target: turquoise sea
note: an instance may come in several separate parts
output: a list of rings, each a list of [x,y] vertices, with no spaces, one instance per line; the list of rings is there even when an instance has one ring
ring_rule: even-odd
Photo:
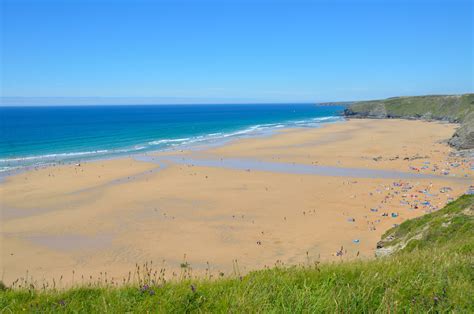
[[[343,120],[340,115],[343,106],[329,106],[308,104],[223,104],[221,105],[114,105],[100,106],[0,107],[0,172],[4,172],[27,167],[111,157],[175,148],[187,148],[199,145],[211,145],[238,138],[268,134],[278,128],[297,127],[316,127],[323,123]]]

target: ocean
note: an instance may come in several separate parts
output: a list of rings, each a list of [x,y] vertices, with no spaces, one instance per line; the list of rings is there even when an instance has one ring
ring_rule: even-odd
[[[163,150],[215,144],[238,138],[269,134],[278,128],[297,127],[316,127],[323,123],[341,121],[342,106],[329,106],[309,104],[224,104],[222,105],[134,105],[23,107],[0,107],[0,172],[6,172],[27,167],[48,165],[65,162],[78,162],[86,160],[105,158]]]

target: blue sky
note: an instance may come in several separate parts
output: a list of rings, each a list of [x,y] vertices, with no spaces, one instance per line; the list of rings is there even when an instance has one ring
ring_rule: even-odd
[[[473,92],[473,1],[446,0],[376,1],[268,1],[263,0],[243,1],[232,0],[210,1],[191,0],[159,1],[105,1],[76,0],[50,1],[0,0],[2,25],[2,93],[4,97],[26,97],[31,100],[40,97],[103,97],[150,98],[157,102],[305,102],[371,99],[401,95],[444,94]]]

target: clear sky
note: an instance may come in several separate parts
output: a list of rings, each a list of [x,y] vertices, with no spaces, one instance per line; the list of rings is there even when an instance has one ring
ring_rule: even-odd
[[[2,63],[2,97],[125,97],[129,99],[151,97],[158,102],[273,102],[299,101],[304,102],[370,99],[402,95],[441,94],[473,92],[473,1],[449,0],[364,1],[232,0],[209,1],[201,0],[176,1],[106,0],[75,0],[49,1],[1,0]]]

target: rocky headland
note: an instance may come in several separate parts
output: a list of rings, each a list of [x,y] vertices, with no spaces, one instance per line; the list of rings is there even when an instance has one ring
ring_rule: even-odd
[[[388,118],[409,119],[432,120],[443,121],[461,124],[449,141],[449,144],[459,150],[474,149],[474,94],[464,94],[462,95],[439,95],[404,97],[397,97],[380,100],[366,101],[356,102],[348,106],[344,111],[345,117],[358,118],[367,118],[384,119]]]

